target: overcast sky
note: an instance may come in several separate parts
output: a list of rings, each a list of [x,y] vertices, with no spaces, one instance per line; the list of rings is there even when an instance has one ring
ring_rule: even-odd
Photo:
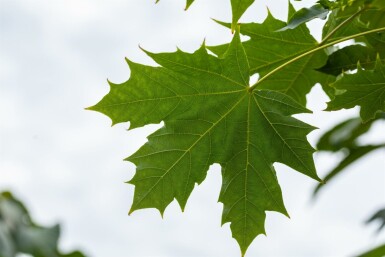
[[[209,19],[231,20],[229,1],[217,0],[206,1],[197,0],[188,12],[183,12],[184,0],[163,0],[157,5],[148,0],[0,0],[0,190],[11,190],[24,201],[37,221],[44,225],[62,224],[61,248],[67,251],[78,247],[91,256],[98,257],[147,256],[240,256],[238,244],[231,237],[229,225],[220,226],[222,205],[217,203],[221,182],[219,166],[215,165],[211,168],[205,181],[194,190],[183,214],[174,201],[167,209],[163,220],[156,210],[143,210],[127,215],[133,196],[133,186],[123,183],[133,176],[135,169],[133,164],[121,161],[145,143],[147,135],[160,126],[153,125],[127,132],[128,123],[111,127],[109,118],[95,112],[85,111],[85,107],[92,105],[108,92],[107,78],[116,83],[128,80],[130,72],[123,57],[140,63],[155,64],[138,48],[138,44],[153,52],[174,51],[177,46],[186,51],[195,51],[205,38],[208,45],[228,42],[231,38],[230,32]],[[282,165],[276,166],[285,202],[292,219],[269,211],[266,224],[267,237],[259,236],[250,247],[247,256],[320,256],[348,256],[374,246],[385,240],[385,233],[375,235],[376,227],[363,225],[368,216],[385,204],[385,174],[384,151],[377,151],[349,169],[346,175],[329,184],[315,201],[310,197],[316,182]],[[353,117],[358,109],[331,113],[322,112],[328,99],[317,85],[309,95],[312,102],[308,107],[315,112],[311,115],[300,115],[300,119],[320,128],[308,136],[313,145],[321,133],[343,118]],[[342,157],[316,153],[315,158],[317,168],[321,177]],[[266,1],[259,0],[243,17],[243,21],[262,21],[266,14]],[[377,123],[362,142],[385,142],[384,123]],[[278,0],[268,6],[277,18],[286,19],[286,0]],[[316,29],[319,23],[314,23]]]

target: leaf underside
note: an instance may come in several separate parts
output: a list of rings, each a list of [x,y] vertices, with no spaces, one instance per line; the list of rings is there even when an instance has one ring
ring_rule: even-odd
[[[164,126],[148,137],[148,142],[127,159],[137,166],[136,174],[129,183],[135,185],[134,199],[130,212],[145,208],[156,208],[162,213],[175,198],[183,210],[196,183],[201,183],[205,178],[209,166],[214,163],[219,163],[222,168],[223,183],[219,199],[224,205],[222,224],[230,222],[233,236],[238,242],[243,254],[256,236],[264,233],[265,211],[276,211],[287,215],[273,163],[280,162],[310,177],[318,180],[312,157],[313,151],[305,136],[315,128],[292,117],[293,114],[310,112],[288,96],[279,92],[268,90],[249,90],[249,63],[237,31],[225,54],[218,58],[208,54],[204,45],[192,55],[181,51],[160,54],[146,53],[161,66],[150,67],[128,61],[131,71],[131,78],[121,85],[111,84],[110,92],[96,105],[88,109],[104,113],[112,119],[113,124],[130,121],[131,128],[164,121]],[[266,80],[261,85],[266,87],[274,81]]]
[[[377,113],[385,111],[385,67],[380,57],[384,58],[385,35],[381,32],[356,39],[361,45],[352,45],[336,51],[329,55],[323,50],[311,52],[320,45],[311,35],[305,24],[307,20],[319,17],[323,18],[329,11],[325,5],[353,3],[352,8],[333,7],[323,31],[324,41],[340,39],[366,30],[385,26],[383,17],[385,10],[371,9],[363,11],[361,15],[354,16],[365,0],[331,2],[324,0],[317,8],[299,13],[289,4],[289,17],[293,17],[291,24],[275,19],[270,13],[262,24],[253,23],[241,24],[239,33],[238,21],[254,0],[230,0],[233,16],[231,23],[218,22],[236,32],[231,43],[209,47],[203,46],[194,53],[188,53],[178,50],[172,53],[153,53],[145,51],[159,66],[155,67],[143,65],[127,60],[131,73],[129,80],[121,84],[110,83],[110,92],[98,103],[88,109],[100,112],[111,118],[113,124],[130,122],[130,129],[163,122],[164,126],[148,137],[148,141],[135,153],[126,159],[136,165],[136,173],[129,182],[135,186],[134,200],[129,213],[146,208],[157,208],[162,215],[169,204],[176,199],[183,211],[196,184],[201,184],[211,164],[221,164],[222,184],[219,200],[223,205],[222,224],[229,223],[233,237],[237,240],[243,256],[255,237],[265,232],[266,211],[275,211],[288,216],[273,164],[277,162],[284,164],[301,173],[319,181],[312,157],[314,150],[305,137],[315,128],[292,117],[295,114],[310,112],[306,109],[306,95],[316,83],[320,83],[326,92],[333,100],[328,103],[328,111],[361,106],[361,119],[367,124],[360,126],[358,119],[348,121],[340,127],[352,127],[352,132],[349,138],[342,136],[335,145],[328,145],[328,134],[318,146],[334,152],[348,147],[351,151],[326,179],[334,177],[344,168],[364,155],[383,146],[355,146],[355,139],[370,128],[370,123]],[[256,73],[260,77],[254,85],[250,85],[250,77]],[[381,1],[370,1],[373,6],[383,8]],[[336,77],[347,70],[354,71],[358,69],[356,73]],[[240,33],[250,38],[241,43]],[[192,4],[194,0],[186,0],[186,9]],[[341,27],[340,26],[353,16],[352,20]],[[207,48],[216,55],[208,54]],[[335,135],[338,128],[330,136]]]

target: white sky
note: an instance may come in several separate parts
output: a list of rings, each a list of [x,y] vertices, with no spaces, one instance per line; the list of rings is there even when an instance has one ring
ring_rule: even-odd
[[[205,38],[209,46],[226,42],[232,37],[228,30],[212,22],[210,18],[230,21],[230,1],[213,0],[209,1],[197,0],[188,12],[183,12],[184,0],[163,0],[155,6],[151,0],[0,0],[0,190],[11,190],[24,201],[37,221],[45,226],[61,222],[63,234],[61,245],[64,250],[80,248],[93,257],[152,256],[240,256],[238,245],[231,237],[229,225],[220,226],[222,206],[217,202],[221,181],[218,165],[208,172],[208,178],[195,189],[183,214],[175,202],[167,208],[163,221],[156,210],[141,210],[127,217],[133,194],[133,187],[123,182],[131,178],[135,170],[134,164],[121,161],[141,146],[150,132],[159,127],[155,125],[127,132],[128,123],[111,127],[109,119],[101,114],[85,111],[84,107],[92,105],[108,92],[107,78],[117,83],[127,80],[130,74],[123,57],[142,63],[154,64],[138,47],[139,44],[150,51],[174,51],[177,46],[186,51],[195,51]],[[292,219],[276,213],[268,213],[266,225],[268,237],[259,236],[250,247],[247,256],[323,256],[348,256],[374,246],[385,240],[385,232],[377,236],[374,232],[376,227],[363,225],[367,217],[385,204],[385,174],[384,151],[377,151],[348,170],[344,176],[331,183],[314,202],[310,197],[316,182],[282,165],[276,165],[286,205]],[[321,133],[343,118],[354,116],[358,110],[329,113],[322,112],[327,98],[316,86],[310,95],[312,115],[303,115],[299,118],[321,128],[308,136],[313,145]],[[317,154],[314,158],[321,177],[333,166],[340,156]],[[266,14],[265,1],[259,0],[246,14],[242,21],[262,21]],[[363,142],[385,142],[384,128],[385,123],[377,124]],[[287,8],[285,0],[278,0],[270,5],[271,13],[284,20]],[[314,23],[316,29],[320,23]]]

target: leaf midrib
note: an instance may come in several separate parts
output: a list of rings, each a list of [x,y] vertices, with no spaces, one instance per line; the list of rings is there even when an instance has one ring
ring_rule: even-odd
[[[150,98],[132,101],[118,103],[102,105],[99,105],[99,107],[108,108],[110,108],[122,105],[126,105],[144,102],[150,101],[165,100],[177,99],[182,98],[189,97],[208,96],[221,95],[237,93],[244,91],[244,89],[241,90],[227,91],[220,92],[204,93],[189,94],[183,95],[175,95],[171,96],[154,98]]]

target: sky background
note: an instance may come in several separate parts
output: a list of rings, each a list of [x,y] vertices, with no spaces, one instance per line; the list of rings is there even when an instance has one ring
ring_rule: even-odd
[[[186,13],[183,0],[162,0],[156,5],[150,0],[0,0],[0,190],[12,190],[28,207],[36,221],[47,226],[60,222],[62,227],[61,249],[67,251],[78,248],[93,257],[152,256],[240,256],[238,245],[231,235],[229,224],[220,227],[222,204],[217,202],[221,181],[219,165],[212,166],[205,181],[193,191],[183,214],[175,201],[168,207],[163,220],[155,209],[141,210],[127,216],[133,195],[133,186],[123,183],[132,177],[135,171],[134,164],[122,161],[147,141],[145,137],[160,126],[153,125],[127,132],[128,124],[121,124],[111,127],[108,117],[84,109],[100,100],[109,90],[106,78],[118,84],[128,79],[130,72],[124,57],[140,63],[155,65],[137,46],[156,52],[176,51],[176,46],[190,52],[196,50],[205,39],[208,46],[227,42],[232,38],[229,31],[213,22],[210,18],[231,21],[230,1],[216,0],[207,1],[197,0]],[[247,256],[320,256],[350,256],[385,241],[385,233],[377,235],[375,225],[365,226],[363,221],[385,204],[385,164],[383,151],[377,151],[350,168],[347,173],[329,184],[315,201],[310,197],[316,182],[280,164],[275,165],[290,219],[280,214],[268,212],[266,224],[267,236],[258,236],[249,249]],[[322,112],[328,99],[317,85],[308,96],[312,104],[308,106],[315,114],[296,116],[320,128],[307,136],[313,145],[321,134],[342,119],[356,115],[358,109],[330,113]],[[267,1],[257,0],[240,21],[262,21],[266,15],[266,3],[277,18],[286,19],[287,5],[285,0]],[[322,178],[342,156],[315,153],[316,168]],[[384,123],[377,122],[362,142],[385,142]],[[310,24],[318,38],[321,22],[317,21]]]

